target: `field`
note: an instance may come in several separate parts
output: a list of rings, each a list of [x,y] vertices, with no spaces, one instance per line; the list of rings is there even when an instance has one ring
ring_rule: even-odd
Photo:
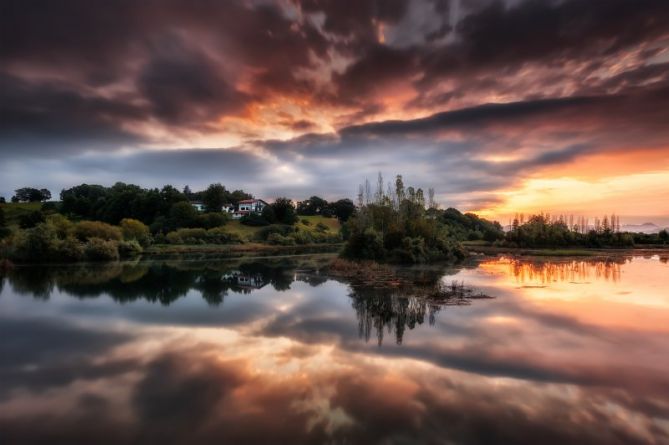
[[[328,229],[324,233],[334,235],[338,233],[341,226],[339,222],[336,218],[329,218],[321,216],[300,216],[298,222],[295,226],[299,231],[318,233],[317,226],[321,223]],[[243,225],[237,220],[229,221],[225,226],[225,230],[239,235],[247,241],[252,241],[257,240],[256,234],[264,227],[258,227]],[[307,225],[304,221],[308,221]]]

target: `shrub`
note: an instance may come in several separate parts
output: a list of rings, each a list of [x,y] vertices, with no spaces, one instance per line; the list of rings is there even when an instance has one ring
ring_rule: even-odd
[[[302,224],[307,226],[311,225],[311,223],[308,219],[304,218],[302,218],[301,221]]]
[[[85,248],[85,255],[88,260],[93,261],[111,261],[119,259],[119,255],[118,242],[113,240],[107,240],[97,237],[91,237],[88,241]]]
[[[328,226],[321,222],[320,222],[316,225],[316,229],[317,231],[322,233],[327,232],[329,231]]]
[[[292,226],[288,225],[274,224],[259,230],[257,234],[258,239],[263,240],[263,241],[267,240],[271,234],[279,234],[285,236],[294,233],[296,229]]]
[[[290,236],[294,239],[295,243],[302,245],[306,244],[310,244],[314,242],[314,240],[312,236],[309,232],[305,231],[299,231]]]
[[[81,221],[74,226],[74,233],[77,238],[82,241],[87,241],[93,238],[96,238],[107,241],[120,241],[122,238],[122,233],[120,228],[98,221]]]
[[[240,223],[245,225],[252,226],[266,226],[270,224],[264,217],[255,213],[252,213],[245,215],[240,219]]]
[[[60,214],[53,214],[46,217],[46,222],[53,227],[56,233],[59,238],[63,239],[71,235],[74,225],[71,221],[64,216]]]
[[[206,236],[207,242],[214,244],[236,244],[243,243],[243,240],[239,234],[226,231],[223,227],[218,227],[207,230]]]
[[[175,244],[202,244],[206,243],[219,244],[242,243],[243,241],[238,234],[228,232],[222,227],[206,230],[201,228],[189,229],[181,229],[168,233],[165,237],[168,243]]]
[[[230,216],[226,213],[219,212],[217,213],[207,213],[198,215],[197,221],[197,225],[206,229],[210,229],[222,226],[226,224],[230,220]]]
[[[85,255],[85,245],[75,238],[71,236],[62,240],[57,243],[57,255],[59,260],[69,262],[74,262],[83,260]]]
[[[14,242],[14,248],[12,255],[13,259],[32,261],[47,260],[53,257],[56,250],[57,237],[53,228],[47,224],[40,224],[37,226],[18,233]]]
[[[382,238],[375,230],[370,228],[363,231],[350,234],[348,241],[342,253],[344,257],[377,260],[383,260],[385,256],[385,251]]]
[[[21,215],[19,218],[19,224],[20,228],[24,229],[28,229],[36,227],[37,225],[45,222],[46,221],[44,213],[40,211],[34,211],[29,213]]]
[[[133,239],[131,240],[125,240],[118,243],[118,251],[119,255],[123,258],[134,257],[141,254],[143,252],[143,248],[137,240]]]
[[[291,236],[284,236],[277,233],[272,233],[268,236],[267,241],[268,243],[274,245],[295,245],[295,239]]]
[[[199,244],[204,243],[206,235],[206,230],[201,228],[184,228],[168,233],[166,236],[167,242],[171,244]]]
[[[148,227],[140,221],[134,219],[126,218],[121,220],[120,227],[124,239],[128,241],[133,240],[137,241],[140,245],[145,246],[150,243],[150,232]]]

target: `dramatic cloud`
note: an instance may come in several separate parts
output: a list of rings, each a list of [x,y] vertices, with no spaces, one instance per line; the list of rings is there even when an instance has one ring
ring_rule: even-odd
[[[380,170],[389,175],[401,172],[418,185],[436,187],[443,205],[456,205],[501,215],[514,211],[508,193],[530,190],[537,178],[584,180],[579,172],[590,171],[587,180],[615,182],[625,174],[669,174],[669,141],[665,124],[669,119],[669,11],[664,0],[504,0],[365,0],[349,4],[336,1],[145,1],[113,0],[102,5],[80,0],[58,2],[9,0],[0,17],[0,192],[5,195],[23,185],[40,185],[58,189],[80,181],[94,182],[123,180],[158,186],[163,182],[201,186],[218,180],[269,197],[285,194],[298,198],[313,194],[353,196],[356,184]],[[633,162],[615,161],[636,152],[645,154]],[[655,202],[640,211],[660,217]],[[607,156],[605,169],[594,157]],[[631,200],[622,192],[618,201]]]

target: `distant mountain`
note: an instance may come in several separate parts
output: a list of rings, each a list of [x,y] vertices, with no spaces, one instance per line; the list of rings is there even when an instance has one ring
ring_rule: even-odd
[[[626,224],[621,226],[621,231],[634,232],[647,233],[645,234],[659,233],[663,228],[651,222],[647,222],[642,224],[637,225],[631,224]]]

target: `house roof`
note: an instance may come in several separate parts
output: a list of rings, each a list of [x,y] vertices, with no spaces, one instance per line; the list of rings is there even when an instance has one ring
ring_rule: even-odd
[[[261,202],[265,203],[266,202],[260,199],[245,199],[247,200],[242,200],[238,202],[241,204],[248,204],[257,202]]]

